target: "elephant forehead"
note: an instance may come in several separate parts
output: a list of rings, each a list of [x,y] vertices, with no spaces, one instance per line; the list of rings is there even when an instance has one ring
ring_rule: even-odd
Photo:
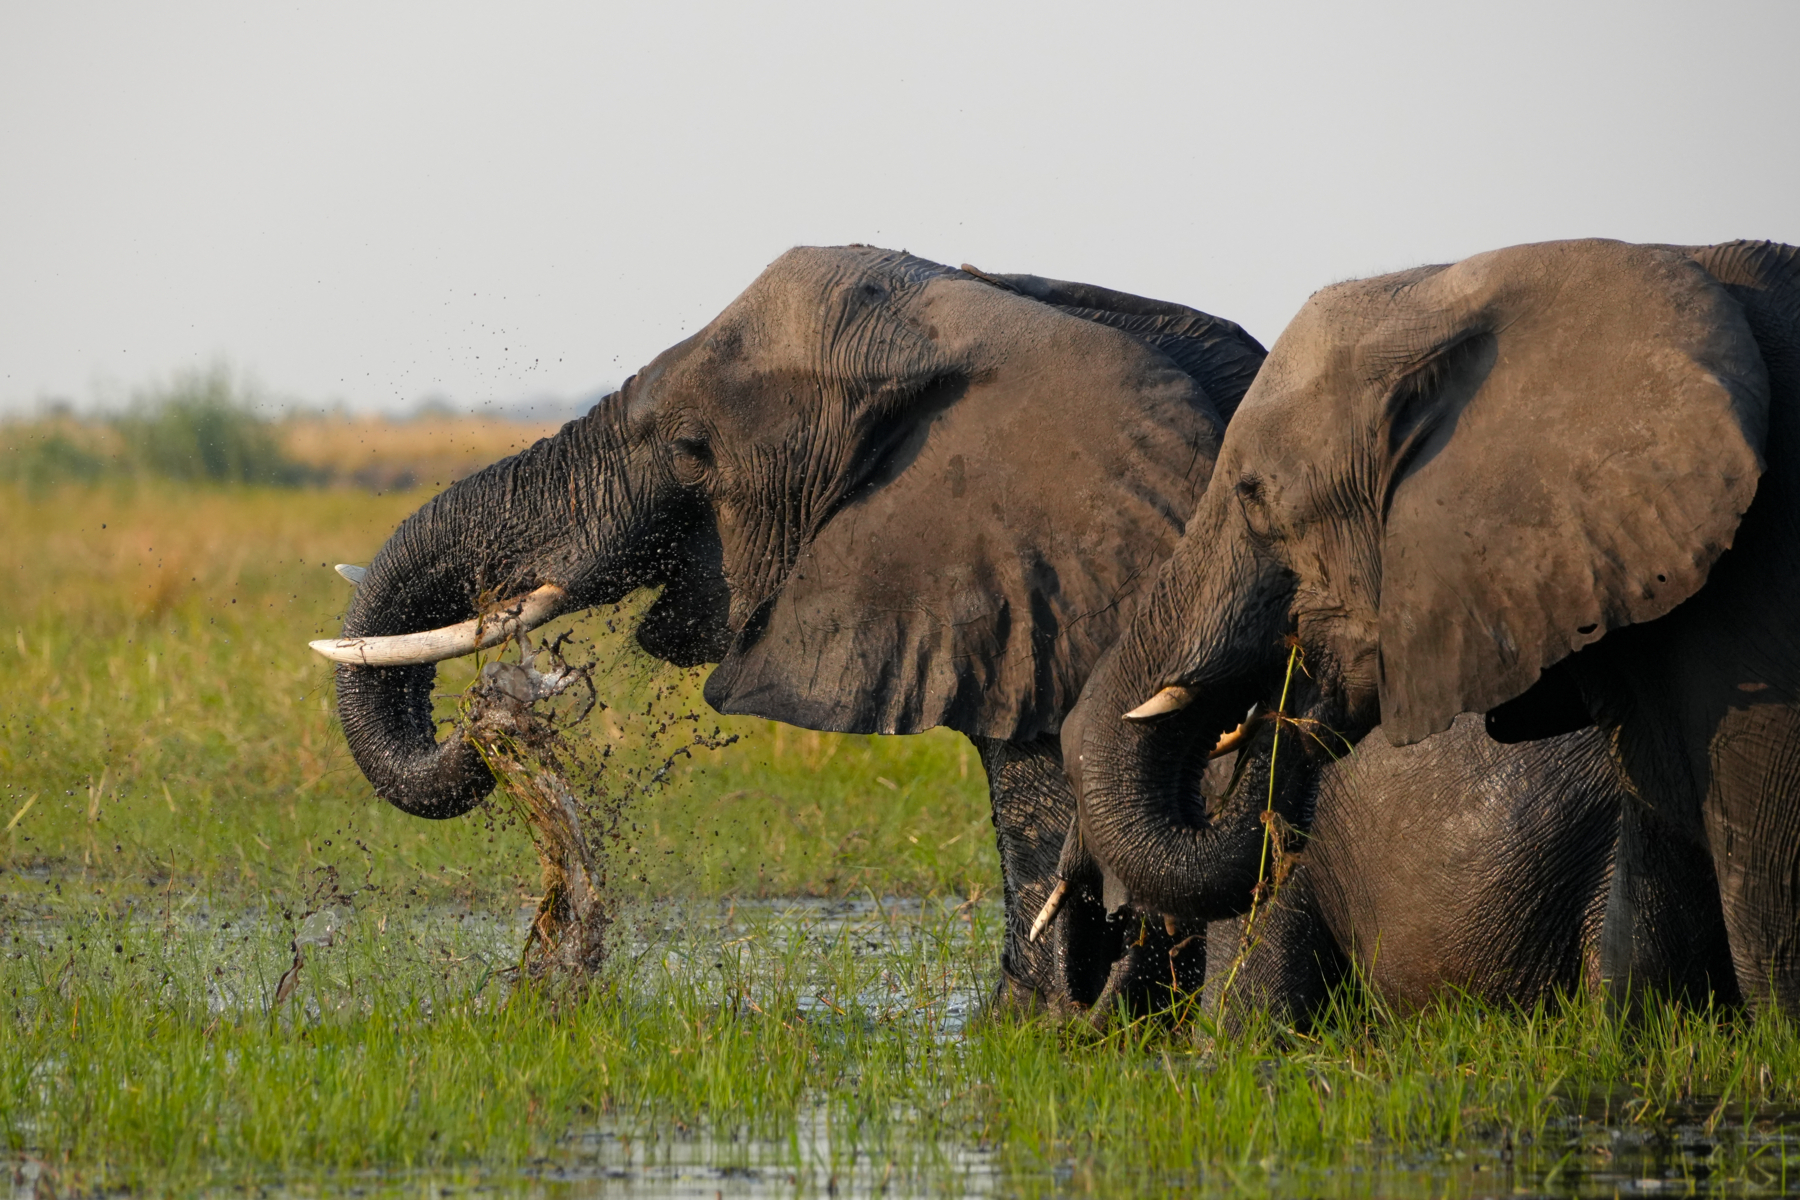
[[[796,248],[779,257],[722,313],[716,324],[732,327],[748,346],[776,352],[790,345],[811,349],[826,343],[924,285],[930,279],[955,273],[952,268],[901,252],[865,246]]]
[[[1454,317],[1439,304],[1419,301],[1419,288],[1448,268],[1435,264],[1374,278],[1336,283],[1313,294],[1280,335],[1247,394],[1236,418],[1266,421],[1275,418],[1283,405],[1305,404],[1309,421],[1317,417],[1320,405],[1352,397],[1381,386],[1397,370],[1417,365],[1418,347],[1432,344],[1453,325]]]

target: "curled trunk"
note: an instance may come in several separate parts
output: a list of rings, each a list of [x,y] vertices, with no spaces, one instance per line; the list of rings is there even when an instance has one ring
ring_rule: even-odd
[[[1206,503],[1121,644],[1096,673],[1064,732],[1066,751],[1078,774],[1084,837],[1136,907],[1184,918],[1216,921],[1245,911],[1263,866],[1264,810],[1269,799],[1266,764],[1275,724],[1266,721],[1237,751],[1253,756],[1245,775],[1263,779],[1261,786],[1241,786],[1209,810],[1202,782],[1219,739],[1239,726],[1252,702],[1266,701],[1267,679],[1278,675],[1285,607],[1279,585],[1249,548],[1204,536]],[[1275,792],[1277,812],[1291,808],[1290,787]],[[1289,740],[1281,753],[1299,753]]]
[[[622,392],[531,448],[451,486],[406,520],[372,560],[346,613],[343,632],[347,638],[399,635],[440,628],[483,615],[485,606],[553,583],[566,591],[565,610],[614,600],[656,576],[656,526],[645,500],[657,490],[653,464],[637,461],[624,434]],[[432,712],[435,666],[338,666],[339,714],[352,755],[379,796],[412,815],[437,819],[460,816],[482,800],[495,785],[491,771],[460,728],[440,741]]]

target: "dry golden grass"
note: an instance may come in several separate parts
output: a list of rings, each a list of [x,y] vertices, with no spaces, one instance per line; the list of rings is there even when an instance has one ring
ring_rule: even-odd
[[[384,490],[445,486],[558,431],[556,422],[525,422],[474,416],[426,416],[400,421],[376,417],[327,416],[284,420],[275,427],[283,449],[289,458],[326,473],[335,481]]]
[[[471,416],[431,415],[402,420],[370,416],[322,415],[264,423],[252,417],[238,418],[265,435],[284,461],[307,469],[298,477],[330,485],[360,487],[380,492],[443,487],[556,432],[560,423]],[[82,420],[66,415],[0,423],[0,479],[35,480],[40,485],[142,472],[141,446],[133,446],[131,429],[109,420]]]

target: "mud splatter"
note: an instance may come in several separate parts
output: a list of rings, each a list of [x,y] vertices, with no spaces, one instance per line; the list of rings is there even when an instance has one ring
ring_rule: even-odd
[[[641,734],[640,761],[630,765],[614,756],[614,746],[577,730],[591,713],[607,707],[594,688],[602,647],[609,639],[583,640],[566,633],[534,649],[526,638],[518,640],[519,660],[487,662],[462,698],[461,733],[479,748],[500,784],[489,804],[489,821],[522,821],[536,849],[542,869],[542,895],[517,967],[519,980],[582,990],[603,964],[617,903],[608,895],[613,873],[630,854],[628,814],[633,802],[664,783],[677,757],[733,743],[736,736],[705,735],[696,727],[700,714],[659,714],[657,708],[668,692],[662,687],[630,719]]]

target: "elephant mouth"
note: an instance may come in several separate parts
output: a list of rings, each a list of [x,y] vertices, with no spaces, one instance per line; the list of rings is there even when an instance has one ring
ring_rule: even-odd
[[[333,662],[357,666],[413,666],[433,664],[485,650],[538,627],[565,611],[568,598],[564,587],[547,583],[527,594],[499,604],[474,619],[427,631],[397,635],[325,639],[309,642],[310,648]]]

